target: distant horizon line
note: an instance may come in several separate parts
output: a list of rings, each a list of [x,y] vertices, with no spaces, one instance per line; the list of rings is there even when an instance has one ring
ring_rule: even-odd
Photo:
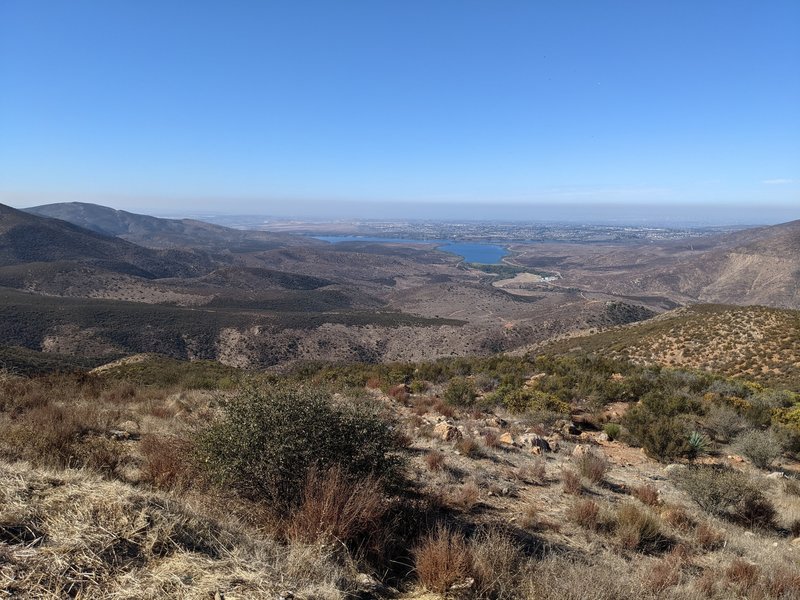
[[[254,200],[237,202],[236,209],[207,203],[208,197],[193,203],[175,198],[167,207],[163,201],[156,205],[151,204],[154,198],[109,196],[101,198],[46,201],[26,195],[0,194],[0,201],[20,210],[50,204],[87,204],[164,218],[192,218],[298,220],[323,222],[338,221],[383,221],[528,223],[585,225],[709,227],[774,225],[800,219],[800,211],[796,205],[730,202],[658,202],[636,203],[630,201],[604,202],[442,202],[399,201],[389,202],[351,200],[338,202]]]

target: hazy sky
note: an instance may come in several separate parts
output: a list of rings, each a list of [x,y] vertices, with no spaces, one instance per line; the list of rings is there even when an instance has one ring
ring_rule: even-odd
[[[285,213],[311,206],[335,207],[339,201],[382,202],[395,207],[410,203],[693,205],[709,203],[797,212],[800,219],[800,2],[796,0],[585,1],[441,0],[216,1],[4,0],[0,3],[0,201],[22,206],[61,200],[86,200],[134,210]]]

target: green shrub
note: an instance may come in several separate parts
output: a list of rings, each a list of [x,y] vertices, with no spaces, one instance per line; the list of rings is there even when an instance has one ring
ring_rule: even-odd
[[[639,405],[630,409],[624,418],[625,426],[634,442],[640,445],[648,456],[663,462],[669,462],[690,453],[691,449],[688,442],[688,434],[686,426],[678,418],[662,417],[657,417],[646,411],[642,410]]]
[[[604,431],[608,437],[609,441],[613,441],[617,439],[621,432],[621,426],[616,423],[608,423],[603,427]]]
[[[444,393],[444,398],[447,403],[459,406],[471,406],[474,402],[476,398],[476,393],[474,385],[472,381],[463,377],[454,377],[449,383]]]
[[[390,424],[371,411],[335,403],[327,392],[317,389],[279,387],[251,388],[240,391],[236,397],[225,405],[223,417],[201,433],[198,440],[199,458],[217,479],[231,486],[248,498],[265,501],[277,512],[287,513],[301,501],[303,485],[311,468],[323,471],[338,465],[351,477],[380,476],[387,485],[399,482],[401,465],[399,440]]]
[[[698,465],[677,471],[675,475],[676,484],[687,492],[694,502],[708,513],[749,526],[771,526],[775,515],[775,509],[761,491],[746,474],[732,469]]]
[[[769,431],[752,430],[742,434],[736,439],[735,444],[738,451],[749,459],[750,459],[753,465],[761,469],[768,469],[781,454],[781,444],[777,437]]]

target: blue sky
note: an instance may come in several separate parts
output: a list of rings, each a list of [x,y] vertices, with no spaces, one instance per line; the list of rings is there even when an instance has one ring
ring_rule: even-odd
[[[586,1],[438,0],[216,1],[69,1],[5,0],[0,3],[0,201],[22,206],[61,200],[88,200],[136,210],[207,210],[273,214],[311,206],[416,206],[420,203],[501,205],[622,204],[673,206],[727,205],[800,211],[800,1]]]

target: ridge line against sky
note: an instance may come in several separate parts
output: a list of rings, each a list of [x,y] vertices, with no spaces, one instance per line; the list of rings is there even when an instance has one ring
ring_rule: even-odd
[[[334,204],[379,207],[422,203],[485,206],[487,216],[506,205],[606,205],[703,207],[723,205],[776,222],[789,217],[800,201],[800,2],[783,0],[765,2],[498,2],[459,0],[384,2],[154,2],[11,0],[0,5],[0,202],[18,206],[77,199],[145,212],[169,202],[172,209],[270,214],[296,207],[305,212]]]

